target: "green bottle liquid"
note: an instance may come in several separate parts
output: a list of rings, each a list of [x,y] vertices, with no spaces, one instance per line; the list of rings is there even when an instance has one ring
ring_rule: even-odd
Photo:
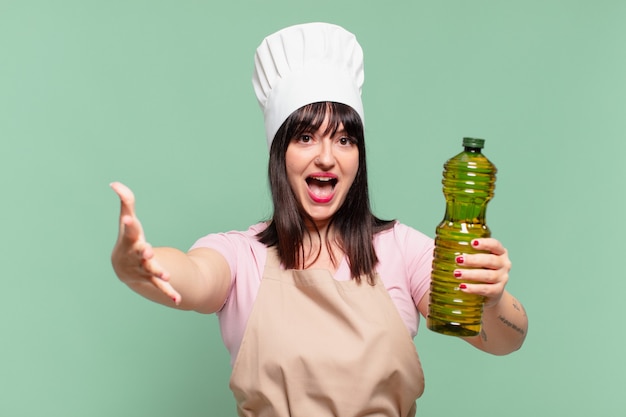
[[[472,239],[489,237],[491,233],[485,222],[487,203],[493,196],[497,168],[480,152],[484,145],[484,140],[475,138],[463,138],[464,151],[450,159],[444,164],[443,179],[443,191],[446,201],[446,210],[444,218],[436,230],[429,310],[426,327],[436,332],[454,336],[474,336],[480,332],[484,297],[465,293],[460,290],[459,285],[464,282],[454,276],[454,270],[461,267],[456,264],[456,257],[463,254],[480,253],[471,246]]]

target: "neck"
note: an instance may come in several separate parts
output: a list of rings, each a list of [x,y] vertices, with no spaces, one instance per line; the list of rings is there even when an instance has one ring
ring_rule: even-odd
[[[305,268],[321,266],[334,271],[343,254],[331,230],[326,227],[325,228],[309,229],[309,233],[305,235],[302,244]]]
[[[323,237],[329,234],[328,232],[330,229],[330,219],[313,221],[314,220],[305,219],[305,225],[307,230],[310,235],[317,235],[318,233]]]

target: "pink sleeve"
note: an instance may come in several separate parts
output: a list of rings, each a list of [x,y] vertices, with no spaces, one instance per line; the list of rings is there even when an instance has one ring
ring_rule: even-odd
[[[215,250],[221,254],[226,260],[230,268],[231,276],[231,287],[237,274],[237,254],[239,250],[237,247],[237,240],[232,239],[232,233],[216,233],[207,235],[197,240],[189,250],[200,248],[206,248]]]
[[[408,329],[412,336],[416,335],[419,325],[419,314],[417,306],[422,297],[428,292],[430,284],[433,242],[431,238],[412,228],[397,222],[392,229],[381,233],[375,237],[375,245],[379,263],[377,270]]]
[[[429,290],[430,286],[432,266],[434,243],[433,239],[413,229],[408,228],[405,241],[406,247],[407,271],[410,283],[411,292],[414,303],[417,306],[423,297]]]

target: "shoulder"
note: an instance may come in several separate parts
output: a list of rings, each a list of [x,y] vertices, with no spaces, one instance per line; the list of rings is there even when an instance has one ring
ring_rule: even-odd
[[[262,247],[266,247],[256,239],[256,235],[265,229],[267,225],[264,221],[253,225],[244,231],[232,231],[208,234],[200,238],[192,245],[191,249],[203,247],[215,249],[218,249],[222,246],[239,246]]]
[[[256,235],[267,227],[267,223],[263,222],[252,225],[246,231],[232,231],[217,233],[212,233],[200,238],[192,245],[191,249],[204,248],[212,249],[220,253],[226,260],[230,266],[233,279],[243,269],[252,265],[262,269],[267,255],[267,247],[257,239]]]

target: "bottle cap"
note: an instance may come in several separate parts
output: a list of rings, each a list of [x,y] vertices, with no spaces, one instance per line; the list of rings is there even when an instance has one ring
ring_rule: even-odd
[[[463,139],[463,145],[464,147],[477,148],[482,149],[484,146],[485,139],[466,137],[463,138]]]

